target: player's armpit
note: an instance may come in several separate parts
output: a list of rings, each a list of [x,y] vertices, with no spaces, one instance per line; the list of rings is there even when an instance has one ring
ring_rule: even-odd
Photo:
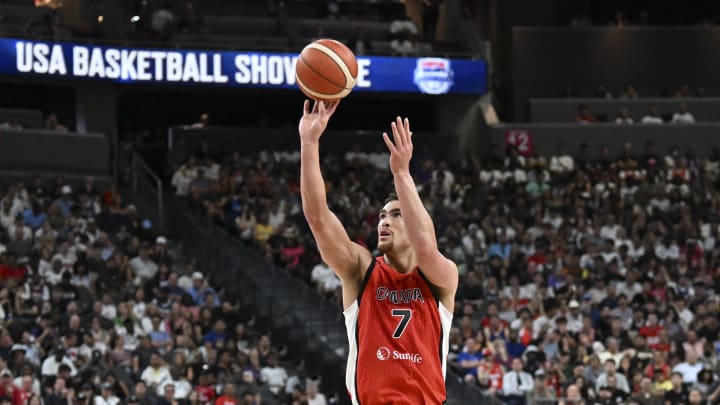
[[[449,301],[454,301],[454,297],[458,287],[459,279],[459,275],[457,265],[452,261],[448,259],[436,249],[427,249],[427,251],[417,251],[418,266],[431,284],[440,289],[441,300],[445,301],[445,298],[449,298]],[[445,302],[446,308],[450,302]]]

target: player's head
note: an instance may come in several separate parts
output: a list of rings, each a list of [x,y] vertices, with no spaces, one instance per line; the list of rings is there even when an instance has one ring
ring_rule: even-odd
[[[392,251],[403,250],[410,246],[406,236],[404,224],[400,210],[399,200],[395,194],[390,194],[386,199],[383,207],[379,213],[379,219],[377,228],[378,232],[378,250],[383,253],[387,253]]]

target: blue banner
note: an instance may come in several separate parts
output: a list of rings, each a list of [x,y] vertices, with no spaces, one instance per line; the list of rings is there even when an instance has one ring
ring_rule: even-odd
[[[0,75],[29,76],[55,78],[101,80],[124,83],[180,85],[207,85],[241,87],[291,89],[296,88],[295,73],[296,54],[278,53],[128,48],[67,43],[6,39],[0,39]],[[358,57],[359,72],[355,91],[430,94],[484,94],[487,90],[487,70],[485,61],[436,58],[368,57]]]

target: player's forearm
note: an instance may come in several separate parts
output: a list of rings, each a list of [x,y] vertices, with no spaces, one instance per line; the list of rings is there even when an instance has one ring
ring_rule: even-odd
[[[311,223],[325,212],[329,211],[325,189],[325,185],[320,168],[319,155],[319,145],[315,142],[301,142],[301,167],[300,180],[301,196],[303,211],[307,220]]]
[[[398,173],[393,173],[396,192],[398,196],[401,211],[404,221],[409,241],[416,253],[421,254],[424,252],[437,250],[437,242],[433,223],[419,196],[413,179],[409,171],[405,171]]]

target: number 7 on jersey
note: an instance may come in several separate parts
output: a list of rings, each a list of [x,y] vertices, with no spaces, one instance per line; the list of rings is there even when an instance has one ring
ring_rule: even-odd
[[[390,314],[394,317],[403,317],[400,321],[393,334],[393,338],[397,339],[401,337],[406,329],[409,322],[412,317],[412,311],[409,309],[392,309]]]

